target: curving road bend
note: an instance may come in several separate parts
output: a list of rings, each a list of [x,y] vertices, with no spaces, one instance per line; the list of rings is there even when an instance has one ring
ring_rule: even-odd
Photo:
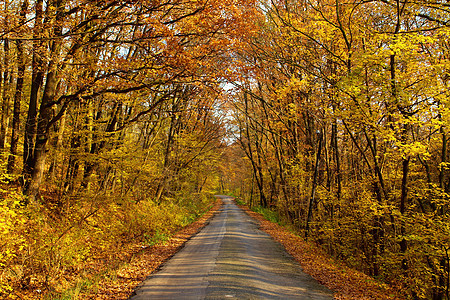
[[[231,197],[223,196],[217,196],[223,199],[224,204],[220,211],[203,230],[186,243],[185,247],[166,263],[161,270],[149,277],[136,291],[136,295],[129,299],[133,300],[154,299],[304,299],[318,300],[333,299],[332,292],[301,271],[300,265],[286,252],[282,246],[265,233],[258,229],[257,223],[234,204]]]

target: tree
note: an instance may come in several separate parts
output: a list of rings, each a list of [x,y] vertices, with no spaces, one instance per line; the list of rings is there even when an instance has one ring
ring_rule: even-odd
[[[8,162],[7,169],[9,173],[13,172],[15,168],[19,139],[19,132],[20,118],[21,110],[20,110],[23,93],[25,72],[25,57],[23,41],[17,39],[16,43],[17,51],[17,72],[16,87],[14,97],[14,104],[12,126],[10,149],[10,154],[8,158]],[[19,22],[23,24],[26,20],[26,12],[28,8],[28,1],[26,0],[22,2],[20,13],[20,17]]]

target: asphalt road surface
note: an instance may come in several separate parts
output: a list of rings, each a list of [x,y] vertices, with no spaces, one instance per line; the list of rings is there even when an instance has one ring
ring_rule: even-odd
[[[223,200],[224,204],[220,211],[203,230],[186,243],[185,247],[166,263],[161,270],[151,276],[136,290],[136,294],[130,300],[155,299],[310,299],[316,300],[333,299],[332,292],[301,271],[301,267],[284,249],[281,245],[273,240],[270,236],[258,229],[257,223],[232,202],[232,197],[220,196]]]

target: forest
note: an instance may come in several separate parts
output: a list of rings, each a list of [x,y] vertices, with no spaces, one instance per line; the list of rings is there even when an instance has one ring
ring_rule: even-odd
[[[0,3],[0,297],[14,298],[18,289],[38,290],[55,295],[70,287],[67,274],[81,270],[95,259],[109,260],[133,241],[153,245],[199,217],[212,205],[214,193],[229,193],[253,206],[273,210],[308,242],[319,245],[332,257],[383,282],[401,288],[410,299],[450,300],[450,160],[448,148],[450,113],[450,4],[444,0],[13,0],[5,0]]]

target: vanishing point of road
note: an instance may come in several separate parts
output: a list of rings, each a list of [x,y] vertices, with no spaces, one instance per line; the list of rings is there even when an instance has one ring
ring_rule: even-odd
[[[258,229],[257,222],[250,217],[233,203],[232,198],[225,196],[217,196],[223,199],[224,204],[219,212],[201,232],[187,242],[184,248],[163,265],[162,269],[152,275],[136,290],[136,294],[130,300],[157,299],[300,299],[324,300],[333,299],[332,292],[301,271],[301,267],[284,249],[281,245],[273,240],[270,236]]]

